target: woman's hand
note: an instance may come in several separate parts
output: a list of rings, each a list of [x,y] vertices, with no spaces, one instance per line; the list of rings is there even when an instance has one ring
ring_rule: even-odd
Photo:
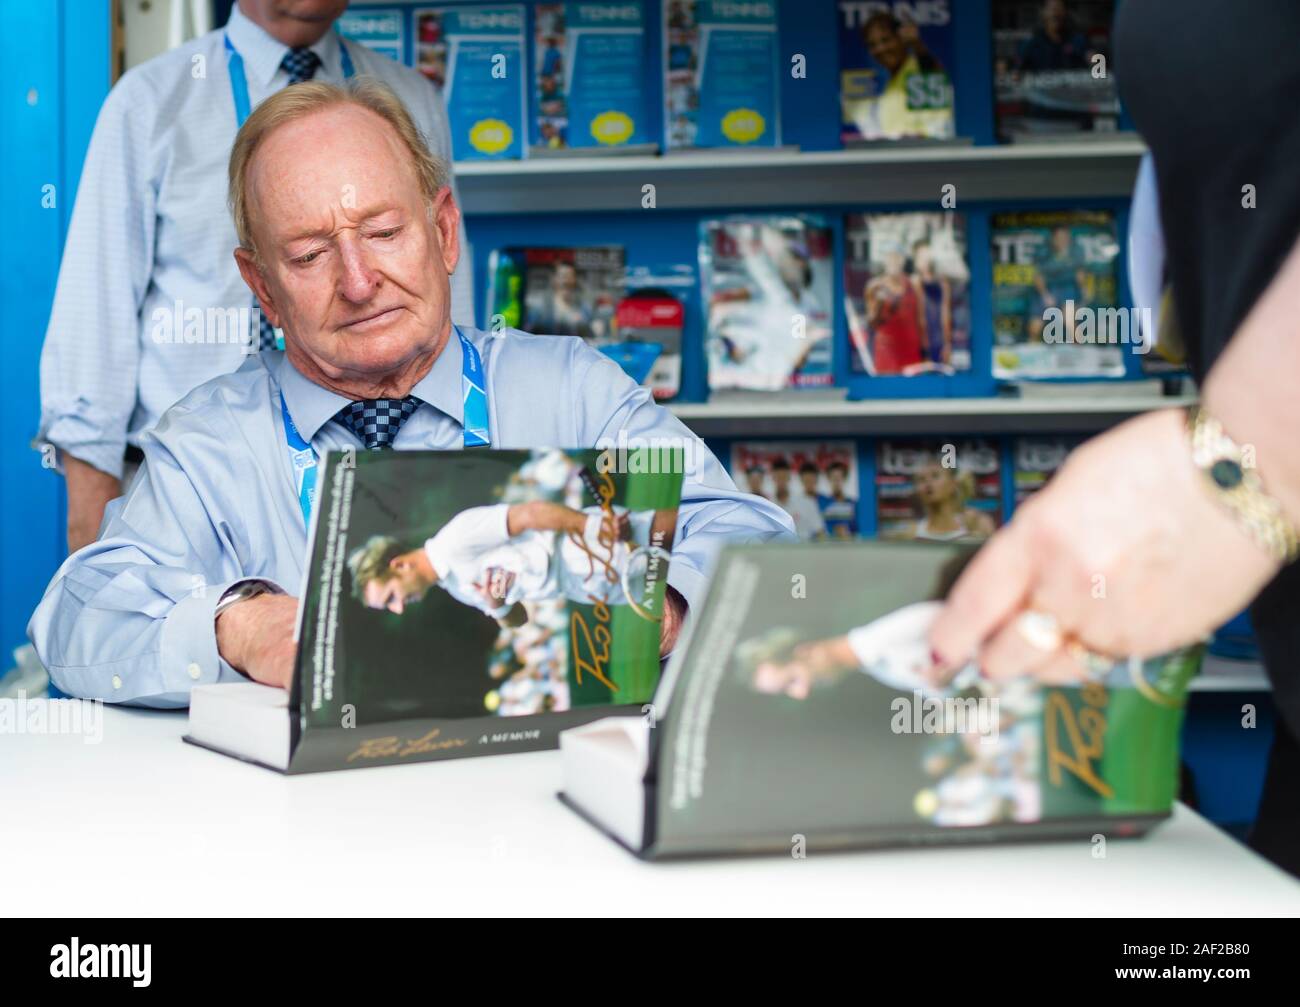
[[[1030,674],[1057,681],[1077,678],[1082,672],[1072,641],[1103,655],[1147,657],[1198,641],[1245,606],[1276,573],[1280,565],[1240,530],[1231,514],[1216,499],[1191,460],[1183,411],[1168,409],[1137,417],[1078,448],[1048,485],[1018,510],[1014,520],[989,541],[957,582],[930,635],[935,658],[942,668],[955,669],[972,657],[991,678]],[[1062,639],[1054,642],[1052,633],[1027,635],[1016,619],[1026,611],[1044,612],[1056,620]]]

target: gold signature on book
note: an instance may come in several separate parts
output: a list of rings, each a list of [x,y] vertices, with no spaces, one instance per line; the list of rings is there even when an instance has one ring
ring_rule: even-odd
[[[434,728],[420,738],[404,739],[394,735],[363,740],[358,748],[347,757],[347,762],[351,762],[355,759],[399,758],[462,747],[468,744],[468,740],[461,738],[442,738],[440,728]]]
[[[1096,772],[1095,761],[1102,756],[1107,722],[1104,709],[1109,698],[1106,689],[1098,683],[1089,682],[1079,692],[1085,704],[1077,712],[1064,692],[1054,690],[1047,693],[1044,714],[1044,730],[1050,779],[1054,786],[1062,786],[1062,769],[1068,771],[1099,795],[1107,799],[1114,795],[1113,789]],[[1068,744],[1068,750],[1062,748],[1062,731]]]
[[[604,674],[610,658],[612,635],[610,628],[612,615],[608,606],[598,598],[590,596],[597,625],[591,627],[582,611],[572,612],[570,625],[575,675],[576,682],[581,685],[584,673],[589,674],[607,687],[612,693],[618,691],[617,686]],[[612,584],[619,583],[620,575],[613,561],[618,540],[618,524],[612,501],[616,493],[615,483],[608,472],[601,472],[596,490],[599,496],[602,515],[597,542],[606,552],[605,556],[596,555],[581,535],[571,535],[570,540],[588,557],[590,574],[595,572],[597,565],[603,567],[605,579]]]

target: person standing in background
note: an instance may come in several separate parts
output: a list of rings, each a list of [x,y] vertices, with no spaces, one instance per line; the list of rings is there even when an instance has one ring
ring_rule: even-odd
[[[351,76],[373,76],[388,85],[403,101],[434,152],[450,164],[451,150],[446,113],[437,90],[420,74],[358,44],[345,42],[333,29],[348,0],[238,0],[227,25],[128,71],[111,91],[100,110],[83,169],[41,357],[41,414],[37,445],[52,444],[68,484],[68,546],[71,552],[96,539],[107,502],[117,497],[139,457],[138,439],[171,405],[201,383],[239,367],[248,354],[275,347],[277,336],[242,279],[231,251],[237,242],[226,204],[228,158],[238,125],[263,99],[288,85],[313,78],[337,83]],[[452,320],[474,325],[472,271],[467,255],[452,280]],[[361,196],[341,191],[341,202]]]
[[[1196,410],[1160,409],[1127,421],[1075,450],[1058,472],[977,555],[955,586],[930,636],[938,675],[972,658],[994,680],[1027,673],[1059,681],[1084,675],[1088,654],[1150,656],[1200,641],[1248,603],[1278,712],[1270,759],[1250,845],[1277,864],[1300,877],[1300,552],[1300,399],[1293,388],[1300,371],[1300,120],[1294,104],[1300,89],[1300,6],[1292,0],[1256,0],[1248,10],[1226,0],[1148,0],[1120,4],[1116,20],[1116,75],[1122,96],[1153,156],[1173,303],[1201,400]]]

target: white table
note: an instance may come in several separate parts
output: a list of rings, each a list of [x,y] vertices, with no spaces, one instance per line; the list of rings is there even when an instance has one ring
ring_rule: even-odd
[[[638,861],[557,802],[561,765],[556,752],[358,770],[289,778],[182,743],[185,715],[105,708],[102,741],[96,746],[75,735],[0,734],[0,914],[37,916],[317,914],[335,916],[572,913],[651,915],[675,914],[1122,915],[1300,915],[1300,885],[1183,806],[1148,839],[1109,842],[1106,859],[1094,859],[1088,842],[823,854],[799,861],[783,857],[649,864]]]

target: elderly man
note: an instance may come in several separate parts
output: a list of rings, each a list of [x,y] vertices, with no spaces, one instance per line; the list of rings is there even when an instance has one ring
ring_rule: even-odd
[[[440,163],[429,153],[401,103],[383,85],[362,79],[346,86],[307,82],[275,94],[253,112],[237,136],[230,160],[230,201],[240,245],[235,254],[242,275],[285,338],[286,350],[252,356],[238,372],[206,382],[177,403],[141,441],[146,463],[127,496],[110,505],[101,539],[72,555],[59,570],[29,624],[29,635],[57,687],[73,695],[158,707],[185,706],[193,685],[245,677],[287,687],[292,671],[297,600],[284,592],[303,581],[313,460],[326,450],[347,448],[598,447],[625,438],[676,439],[689,448],[662,649],[670,649],[684,613],[700,598],[710,557],[723,542],[791,538],[793,527],[777,506],[738,491],[712,454],[614,363],[576,339],[507,331],[495,336],[451,323],[448,277],[460,259],[460,215]]]

